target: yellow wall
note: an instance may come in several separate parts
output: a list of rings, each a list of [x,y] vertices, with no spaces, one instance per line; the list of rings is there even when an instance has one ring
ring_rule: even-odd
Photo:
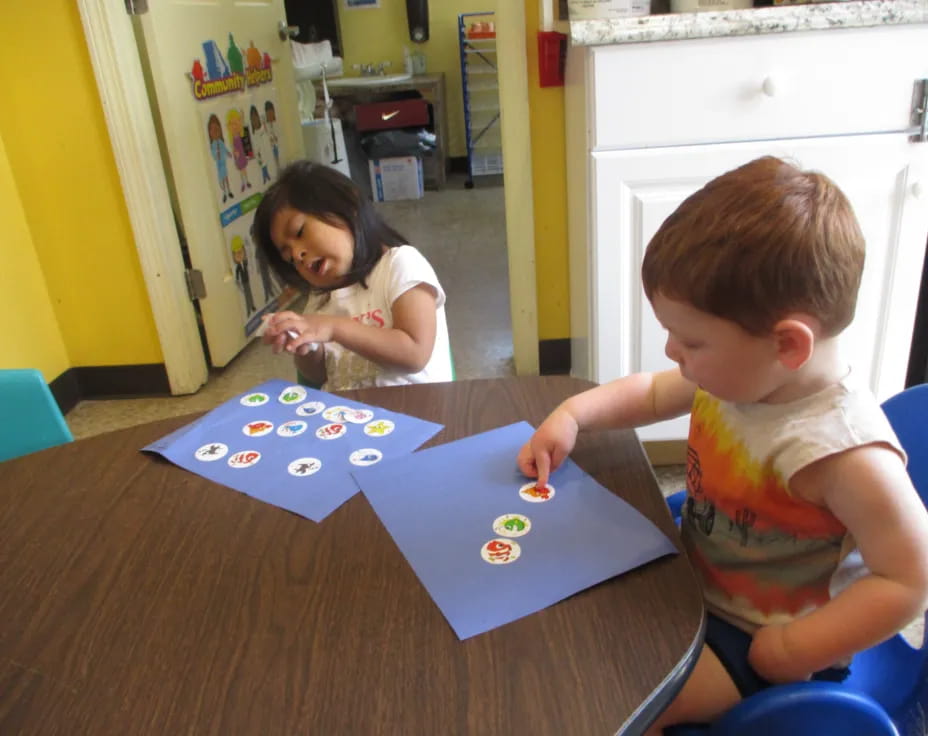
[[[77,5],[73,0],[44,0],[40,2],[5,3],[0,43],[11,63],[0,65],[0,86],[3,112],[0,116],[0,137],[4,141],[13,190],[18,193],[28,233],[23,248],[31,241],[67,354],[67,365],[60,366],[60,355],[49,366],[60,372],[68,367],[157,363],[163,360],[103,116]],[[38,337],[19,357],[21,361],[35,364],[49,361],[41,344],[47,329],[16,303],[3,312],[27,321]]]
[[[40,3],[7,3],[0,31],[0,43],[14,63],[0,66],[3,113],[0,117],[0,182],[3,265],[0,311],[8,316],[8,328],[0,355],[0,367],[39,367],[49,382],[71,367],[157,363],[163,360],[116,170],[76,4],[71,0],[44,0]],[[569,336],[564,148],[563,89],[540,89],[537,80],[537,0],[525,0],[534,184],[539,330],[541,340]],[[430,71],[446,71],[452,155],[465,155],[456,26],[457,13],[493,10],[496,3],[466,0],[430,3],[430,42],[415,45],[408,41],[404,2],[384,0],[380,9],[343,10],[341,21],[347,64],[391,60],[391,71],[401,71],[403,44],[426,53]],[[41,35],[23,33],[24,28],[42,28]]]
[[[423,43],[413,43],[409,37],[405,2],[401,0],[381,0],[381,7],[349,9],[340,0],[338,6],[345,75],[356,76],[359,72],[351,68],[353,64],[391,62],[388,73],[404,72],[403,46],[426,55],[428,72],[445,72],[447,114],[449,129],[449,155],[455,157],[466,156],[460,62],[457,25],[459,13],[495,11],[498,0],[433,0],[429,4],[429,40]]]
[[[566,183],[564,87],[539,87],[537,33],[539,26],[539,0],[525,0],[526,44],[529,96],[535,238],[538,329],[540,340],[568,338],[570,334]]]
[[[0,312],[6,316],[0,361],[0,368],[36,368],[42,372],[46,382],[52,381],[69,367],[68,357],[56,317],[52,307],[18,193],[15,187],[3,140],[0,135],[0,229],[3,233],[0,243],[2,251],[2,266],[0,270]]]

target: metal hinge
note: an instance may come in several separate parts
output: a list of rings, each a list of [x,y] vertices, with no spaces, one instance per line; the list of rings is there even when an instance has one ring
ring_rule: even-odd
[[[910,141],[915,142],[924,142],[928,141],[928,79],[920,79],[915,81],[913,93],[910,135]]]
[[[125,0],[125,4],[128,15],[141,15],[148,12],[148,0]]]
[[[199,299],[203,299],[207,296],[204,278],[200,270],[191,268],[185,270],[184,274],[188,292],[191,301],[195,301]]]

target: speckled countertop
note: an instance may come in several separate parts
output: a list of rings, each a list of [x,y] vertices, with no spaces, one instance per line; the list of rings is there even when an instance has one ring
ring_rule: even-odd
[[[614,19],[570,21],[570,36],[572,45],[585,46],[745,35],[917,23],[928,23],[928,0],[852,0],[843,2],[827,2],[798,5],[785,5],[713,12],[685,13],[673,13]]]

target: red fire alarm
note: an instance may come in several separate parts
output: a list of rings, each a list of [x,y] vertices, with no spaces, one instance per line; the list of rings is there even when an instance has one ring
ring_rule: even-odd
[[[556,31],[541,31],[537,32],[538,40],[539,70],[540,87],[564,86],[564,76],[567,48],[567,35]]]

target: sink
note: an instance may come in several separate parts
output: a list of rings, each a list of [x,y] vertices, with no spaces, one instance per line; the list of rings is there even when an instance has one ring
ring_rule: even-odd
[[[329,88],[344,87],[372,87],[386,85],[396,82],[406,81],[412,78],[412,74],[408,73],[400,73],[396,74],[369,76],[347,77],[334,78],[326,80]]]

